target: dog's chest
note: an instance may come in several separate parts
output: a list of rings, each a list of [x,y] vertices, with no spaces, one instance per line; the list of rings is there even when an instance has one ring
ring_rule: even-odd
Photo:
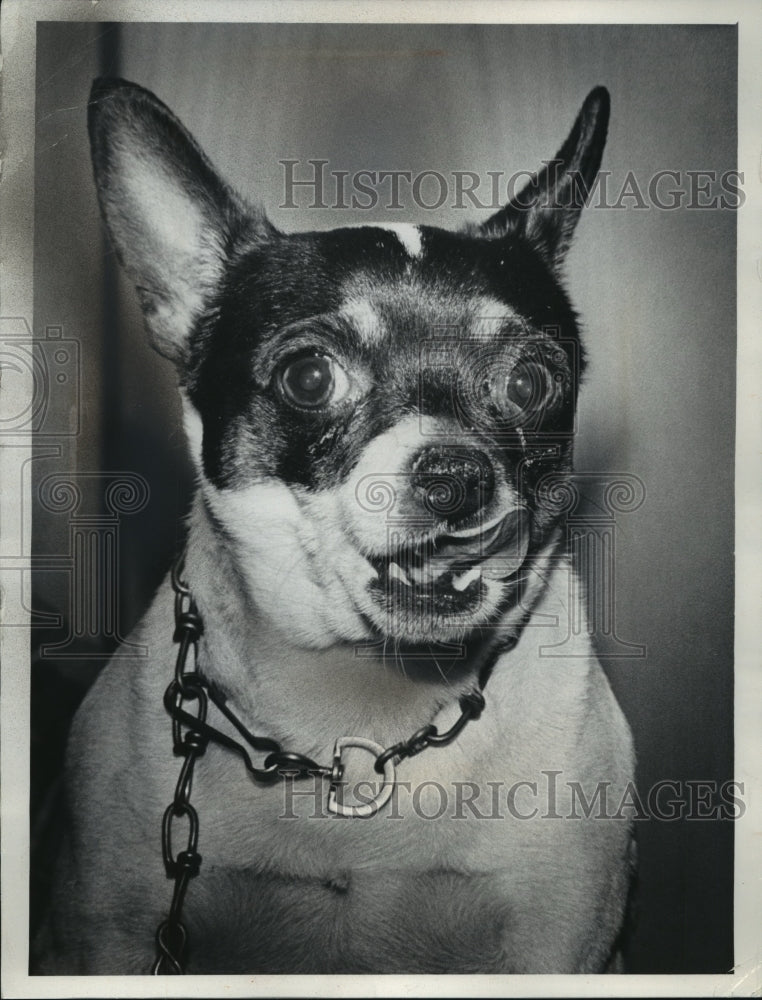
[[[215,807],[203,778],[194,791],[202,821],[204,862],[187,901],[187,917],[199,971],[289,973],[374,972],[470,972],[506,969],[502,950],[508,906],[492,872],[484,875],[484,848],[479,846],[494,830],[494,822],[477,822],[463,801],[470,793],[447,778],[462,776],[446,766],[454,751],[444,749],[437,760],[398,767],[398,784],[393,798],[375,817],[339,817],[327,811],[327,780],[281,783],[261,789],[235,783],[225,796],[225,809]],[[453,822],[450,815],[461,813],[463,822]],[[486,800],[479,805],[488,813]]]
[[[546,823],[538,826],[509,820],[499,793],[505,782],[493,781],[497,796],[483,792],[475,799],[472,769],[463,767],[468,755],[446,747],[426,762],[424,754],[398,767],[396,796],[376,815],[368,818],[341,818],[328,812],[326,780],[281,784],[227,796],[227,810],[212,810],[202,781],[194,792],[202,817],[204,863],[187,901],[188,928],[195,948],[188,972],[293,973],[461,973],[513,971],[513,957],[507,952],[522,890],[523,855],[553,857],[553,846],[538,843],[561,831]]]
[[[225,868],[207,870],[205,887],[194,886],[194,898],[188,903],[187,922],[193,945],[188,972],[267,973],[425,973],[507,971],[504,950],[509,909],[492,888],[490,876],[467,877],[445,869],[413,872],[381,867],[368,870],[338,872],[331,878],[289,878]]]

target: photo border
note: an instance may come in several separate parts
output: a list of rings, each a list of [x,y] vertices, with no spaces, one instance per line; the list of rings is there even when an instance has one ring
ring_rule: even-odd
[[[687,0],[553,3],[539,2],[401,2],[394,0],[315,2],[249,0],[188,3],[166,0],[159,8],[149,0],[6,0],[1,9],[3,62],[2,126],[4,155],[0,201],[2,216],[0,295],[3,316],[32,318],[35,103],[35,42],[37,21],[342,22],[628,24],[737,24],[739,33],[738,169],[744,174],[745,203],[738,211],[737,260],[738,315],[736,481],[735,779],[745,783],[746,815],[735,825],[735,971],[729,975],[519,976],[186,976],[171,985],[148,977],[28,976],[29,766],[30,681],[28,636],[24,628],[0,629],[0,653],[3,663],[0,727],[2,734],[2,973],[4,997],[175,996],[450,996],[566,996],[660,996],[751,995],[762,987],[762,894],[759,877],[762,870],[762,732],[759,727],[762,705],[760,586],[762,559],[760,404],[762,377],[762,341],[759,334],[762,299],[762,192],[760,188],[759,137],[762,132],[762,8],[750,0],[693,3]],[[0,447],[0,483],[14,484],[31,453],[31,438],[18,434]],[[26,499],[7,487],[2,492],[2,524],[12,523]],[[25,521],[18,566],[30,566],[30,524]],[[31,606],[30,572],[22,573],[24,606]],[[13,385],[4,402],[15,412],[26,401],[13,397]]]

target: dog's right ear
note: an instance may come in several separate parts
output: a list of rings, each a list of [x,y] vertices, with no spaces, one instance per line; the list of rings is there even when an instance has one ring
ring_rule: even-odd
[[[119,79],[97,79],[91,89],[88,122],[95,179],[102,213],[118,257],[137,287],[149,335],[158,350],[181,367],[186,357],[188,338],[194,322],[209,301],[220,280],[227,255],[237,232],[257,225],[258,219],[220,178],[195,140],[168,108],[149,91]]]
[[[479,233],[490,238],[516,235],[527,239],[555,270],[568,250],[572,236],[599,169],[606,140],[610,109],[609,92],[599,85],[588,94],[568,138],[554,159],[546,162],[545,168],[533,177],[509,204],[480,226]]]

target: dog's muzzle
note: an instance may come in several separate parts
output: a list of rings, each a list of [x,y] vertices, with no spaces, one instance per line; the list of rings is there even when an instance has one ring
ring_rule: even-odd
[[[455,529],[417,544],[399,547],[386,556],[372,558],[371,562],[377,573],[373,589],[384,594],[388,602],[421,612],[432,611],[440,615],[468,614],[478,609],[487,580],[506,580],[518,573],[524,562],[529,546],[531,515],[523,508],[517,508],[467,528]]]

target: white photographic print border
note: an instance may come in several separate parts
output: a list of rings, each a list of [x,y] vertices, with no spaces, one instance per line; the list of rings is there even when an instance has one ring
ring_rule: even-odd
[[[188,976],[171,984],[174,996],[448,996],[526,996],[753,995],[762,988],[762,893],[758,882],[762,864],[762,784],[759,773],[762,745],[759,722],[762,699],[760,587],[762,558],[760,423],[762,267],[760,165],[762,11],[752,2],[635,2],[605,3],[479,2],[445,3],[372,0],[367,3],[259,2],[255,0],[153,4],[148,0],[47,0],[7,0],[1,11],[3,68],[2,129],[0,317],[21,319],[32,329],[34,260],[35,68],[37,22],[292,22],[594,25],[599,24],[738,25],[738,173],[743,176],[741,202],[737,210],[737,322],[735,572],[735,779],[743,788],[743,815],[735,822],[734,971],[725,975],[523,976]],[[28,976],[30,696],[29,633],[24,627],[4,627],[0,617],[0,651],[2,655],[2,970],[4,997],[166,996],[169,986],[149,977]],[[31,530],[28,497],[17,487],[32,453],[31,434],[16,434],[0,442],[1,525],[12,526],[13,536],[5,535],[0,552],[0,615],[7,613],[10,597],[24,614],[31,606]],[[7,379],[7,393],[0,382],[0,413],[17,414],[32,406],[29,384]],[[419,183],[418,201],[432,197]]]

